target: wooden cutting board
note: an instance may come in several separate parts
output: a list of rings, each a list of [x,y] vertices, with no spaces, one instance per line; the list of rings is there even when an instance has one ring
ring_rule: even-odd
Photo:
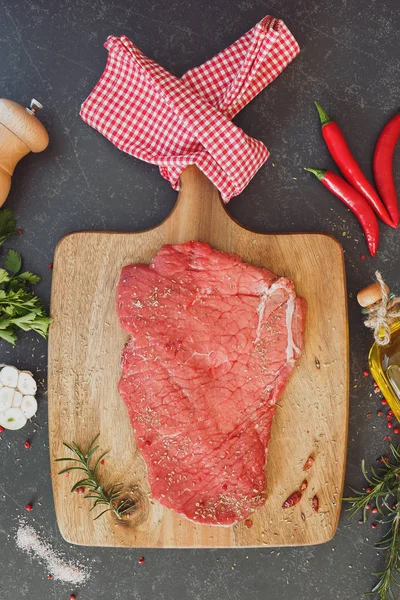
[[[193,166],[182,174],[182,189],[172,214],[157,228],[139,233],[82,232],[71,234],[61,240],[55,252],[51,305],[52,323],[49,342],[49,425],[51,468],[57,521],[63,537],[71,543],[98,546],[155,547],[206,547],[273,546],[315,544],[327,541],[334,535],[339,519],[345,467],[349,393],[347,304],[343,252],[338,242],[324,234],[258,234],[243,228],[228,216],[213,185]],[[144,462],[138,452],[126,409],[117,389],[120,372],[120,357],[126,338],[119,326],[115,312],[115,290],[122,266],[132,263],[148,263],[164,243],[182,243],[190,240],[206,241],[218,250],[237,253],[244,261],[268,268],[293,280],[298,294],[308,299],[308,310],[304,352],[276,408],[268,454],[267,473],[267,503],[252,518],[252,528],[241,523],[229,528],[190,523],[151,499]],[[95,522],[89,509],[91,501],[68,490],[78,477],[57,475],[60,464],[53,459],[68,455],[61,442],[74,440],[84,448],[98,431],[101,448],[111,452],[100,472],[106,483],[121,481],[134,488],[138,501],[137,510],[129,521],[120,522],[108,513]],[[310,483],[300,503],[292,509],[282,509],[283,500],[299,487],[305,477]],[[312,452],[316,461],[307,474],[302,469],[305,461]],[[311,501],[315,494],[319,499],[319,513],[313,513]]]

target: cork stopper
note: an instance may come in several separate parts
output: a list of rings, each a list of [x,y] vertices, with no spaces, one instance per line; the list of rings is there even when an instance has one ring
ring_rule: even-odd
[[[27,109],[17,103],[7,99],[0,99],[0,123],[14,134],[27,145],[32,152],[41,152],[46,148],[49,142],[48,134],[44,126],[34,114],[36,110],[40,109],[41,105],[37,101],[33,100],[31,104],[31,108]]]
[[[364,309],[382,300],[381,284],[378,281],[367,286],[358,292],[357,297],[357,301]],[[384,284],[386,292],[389,293],[389,287],[385,284]]]

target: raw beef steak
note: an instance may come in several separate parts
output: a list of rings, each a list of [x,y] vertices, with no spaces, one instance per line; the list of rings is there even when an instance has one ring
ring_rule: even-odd
[[[245,518],[265,503],[265,466],[267,449],[275,406],[302,348],[306,307],[303,299],[296,297],[293,284],[289,279],[276,277],[271,271],[246,264],[238,256],[217,251],[205,243],[190,242],[180,245],[162,247],[149,266],[139,264],[123,267],[117,291],[117,311],[122,328],[131,335],[123,353],[119,390],[127,406],[138,444],[147,465],[149,481],[153,497],[167,507],[195,522],[214,525],[230,525]]]

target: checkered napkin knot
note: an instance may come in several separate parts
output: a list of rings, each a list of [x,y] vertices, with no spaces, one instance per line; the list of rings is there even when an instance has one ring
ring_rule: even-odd
[[[267,16],[237,41],[207,62],[186,72],[180,79],[144,55],[127,37],[109,37],[105,45],[109,52],[106,67],[94,89],[82,105],[80,115],[86,123],[97,130],[120,149],[144,161],[158,165],[162,176],[168,180],[174,189],[179,189],[179,176],[187,165],[195,164],[218,188],[225,202],[242,191],[270,154],[263,143],[246,135],[243,130],[232,123],[231,119],[263,89],[280,74],[299,52],[299,45],[283,22]]]

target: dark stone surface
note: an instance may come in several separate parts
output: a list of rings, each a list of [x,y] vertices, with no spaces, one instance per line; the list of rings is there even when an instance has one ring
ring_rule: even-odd
[[[46,152],[23,159],[17,168],[7,205],[13,208],[24,234],[6,245],[22,251],[26,267],[44,277],[37,289],[48,305],[52,271],[47,270],[57,242],[64,234],[77,229],[138,230],[159,223],[170,211],[177,196],[155,167],[125,156],[78,118],[78,109],[104,68],[106,53],[102,45],[108,34],[127,34],[146,53],[177,75],[210,57],[245,32],[267,13],[284,19],[300,43],[303,52],[289,68],[239,115],[236,122],[248,133],[266,142],[272,155],[241,196],[231,201],[230,210],[241,223],[258,231],[326,231],[340,239],[345,250],[348,285],[351,346],[351,395],[347,482],[362,486],[359,464],[363,456],[370,463],[387,448],[385,420],[374,416],[380,403],[369,378],[363,378],[371,336],[363,327],[355,295],[379,267],[393,289],[399,291],[399,233],[382,225],[379,255],[374,261],[370,258],[357,220],[310,175],[303,173],[302,166],[333,167],[323,142],[312,100],[317,100],[338,120],[365,172],[371,177],[371,154],[381,127],[398,108],[400,14],[397,0],[346,1],[290,0],[214,0],[210,3],[154,0],[146,3],[137,0],[113,2],[102,0],[0,0],[0,95],[25,104],[34,96],[46,106],[40,116],[49,132],[51,143]],[[382,557],[373,547],[384,531],[382,524],[375,530],[343,515],[334,540],[320,547],[231,550],[114,550],[71,547],[62,540],[56,527],[49,473],[46,394],[40,391],[37,422],[20,431],[0,434],[0,451],[0,598],[65,599],[73,590],[70,585],[48,580],[46,570],[16,549],[14,535],[26,502],[36,498],[35,508],[28,518],[45,529],[54,546],[71,558],[92,564],[92,579],[77,591],[79,598],[125,600],[255,600],[328,599],[356,600],[373,585],[374,577],[369,573],[382,567]],[[46,342],[26,334],[14,349],[0,343],[1,361],[30,369],[46,380]],[[398,182],[400,174],[399,153],[394,160]],[[30,451],[23,448],[25,438],[33,439]],[[143,554],[146,562],[140,565],[136,559]]]

